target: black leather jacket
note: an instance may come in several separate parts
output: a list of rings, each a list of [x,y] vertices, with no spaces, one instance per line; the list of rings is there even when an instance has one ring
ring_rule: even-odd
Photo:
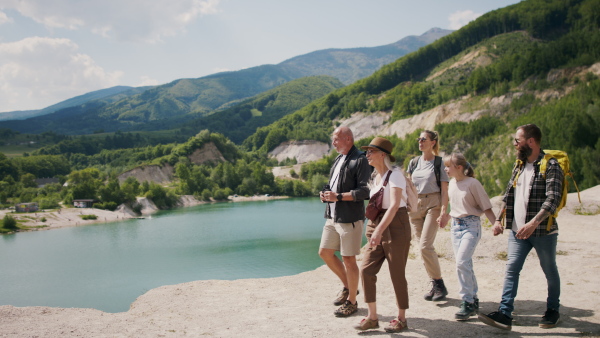
[[[369,189],[367,185],[371,175],[372,170],[364,153],[353,145],[346,157],[344,162],[341,168],[336,190],[338,193],[351,192],[354,199],[353,201],[340,201],[335,203],[335,207],[336,223],[351,223],[365,218],[365,211],[364,200],[369,199]],[[330,170],[330,181],[337,164],[343,155],[339,155],[334,162]],[[331,218],[329,205],[325,211],[325,218]]]

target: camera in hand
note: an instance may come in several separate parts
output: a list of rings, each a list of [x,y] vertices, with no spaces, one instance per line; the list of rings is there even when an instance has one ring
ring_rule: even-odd
[[[323,187],[322,191],[323,193],[329,191],[331,191],[331,188],[329,184],[325,184]],[[330,203],[332,202],[326,201],[321,201],[324,203]]]

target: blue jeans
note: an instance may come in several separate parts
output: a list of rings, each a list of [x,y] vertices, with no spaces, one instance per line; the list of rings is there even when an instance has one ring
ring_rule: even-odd
[[[547,308],[559,311],[560,283],[560,278],[556,262],[556,258],[557,234],[535,237],[531,237],[527,239],[516,239],[514,231],[510,230],[508,242],[508,260],[506,268],[502,298],[499,311],[510,317],[514,309],[514,300],[517,294],[520,272],[522,270],[526,257],[533,247],[534,247],[539,258],[542,269],[546,277],[548,287]]]
[[[451,231],[454,253],[456,261],[456,269],[460,286],[459,295],[464,302],[473,303],[475,298],[477,298],[478,286],[473,267],[473,262],[472,258],[476,247],[481,237],[481,225],[479,216],[470,216],[452,219]]]

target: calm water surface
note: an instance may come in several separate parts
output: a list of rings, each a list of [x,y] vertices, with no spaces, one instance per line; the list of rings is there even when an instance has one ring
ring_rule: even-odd
[[[290,275],[314,269],[323,264],[317,253],[323,222],[324,205],[316,198],[251,202],[210,204],[158,213],[147,219],[0,236],[0,305],[72,307],[94,308],[109,312],[127,311],[134,300],[148,290],[161,286],[198,280],[219,279],[225,280],[272,277]]]

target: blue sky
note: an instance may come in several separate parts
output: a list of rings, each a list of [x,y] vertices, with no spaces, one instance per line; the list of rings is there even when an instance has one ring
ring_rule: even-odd
[[[295,56],[322,49],[378,46],[392,43],[410,35],[420,35],[434,27],[458,29],[483,13],[519,2],[515,0],[458,0],[454,1],[432,0],[407,1],[403,0],[304,0],[300,1],[276,0],[0,0],[0,112],[19,110],[40,109],[66,99],[92,91],[119,85],[135,86],[164,84],[180,78],[196,78],[222,71],[235,70],[266,64],[276,64]]]

